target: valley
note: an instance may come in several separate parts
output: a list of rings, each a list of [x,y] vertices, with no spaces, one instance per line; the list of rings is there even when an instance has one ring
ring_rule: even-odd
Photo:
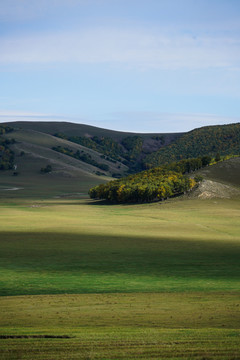
[[[68,146],[76,151],[83,149],[98,161],[105,161],[99,152],[40,131],[36,128],[15,130],[4,136],[17,139],[10,147],[14,150],[17,175],[13,175],[13,169],[0,171],[0,238],[1,276],[0,359],[137,359],[239,359],[240,321],[239,283],[240,229],[240,208],[239,157],[235,157],[198,170],[194,174],[203,176],[204,180],[198,187],[187,194],[157,202],[125,204],[111,204],[104,201],[89,199],[88,192],[90,188],[113,179],[110,171],[104,175],[96,175],[98,169],[92,165],[53,150],[54,146]],[[48,173],[41,173],[41,168],[51,165],[53,170]],[[113,171],[117,171],[116,164],[110,161]],[[123,175],[128,165],[121,165]]]

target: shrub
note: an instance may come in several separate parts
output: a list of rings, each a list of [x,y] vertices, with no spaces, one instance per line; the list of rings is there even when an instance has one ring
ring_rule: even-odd
[[[200,182],[204,180],[203,176],[201,175],[196,175],[194,178],[195,182],[199,183]]]
[[[47,165],[45,168],[41,168],[40,172],[41,170],[41,173],[48,173],[52,171],[52,166],[51,165]]]

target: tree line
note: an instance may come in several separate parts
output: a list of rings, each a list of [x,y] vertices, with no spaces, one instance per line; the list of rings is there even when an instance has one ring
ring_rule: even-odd
[[[0,137],[0,170],[8,170],[13,168],[14,162],[14,153],[9,147],[9,145],[16,143],[14,139],[6,139],[1,136]],[[13,131],[13,128],[12,128],[8,126],[0,126],[0,135],[5,135],[3,134],[9,133]]]
[[[92,165],[104,171],[108,171],[109,170],[109,166],[108,165],[103,163],[99,163],[92,158],[91,155],[88,154],[78,150],[75,152],[69,148],[68,147],[64,147],[59,146],[55,147],[52,147],[52,150],[59,152],[72,157],[76,159]]]
[[[122,163],[127,166],[133,167],[136,165],[136,161],[139,157],[142,151],[143,142],[143,138],[137,135],[129,136],[124,138],[119,142],[116,141],[109,137],[100,137],[96,136],[88,137],[72,136],[68,136],[62,133],[55,133],[54,136],[59,137],[86,147],[99,152],[104,155],[107,156],[109,161],[117,161]]]
[[[147,155],[143,161],[145,168],[150,168],[156,166],[160,166],[163,164],[169,163],[183,159],[199,157],[207,155],[215,158],[218,153],[223,156],[236,154],[240,154],[240,123],[235,124],[216,126],[209,126],[193,130],[181,136],[177,140],[170,144],[149,155]]]
[[[210,164],[211,157],[205,156],[201,158],[186,159],[159,167],[154,168],[116,180],[108,182],[107,184],[101,184],[90,189],[89,192],[89,196],[94,199],[103,199],[118,203],[150,202],[156,200],[163,200],[169,197],[175,196],[190,190],[196,185],[196,181],[186,175],[186,174],[201,168]]]

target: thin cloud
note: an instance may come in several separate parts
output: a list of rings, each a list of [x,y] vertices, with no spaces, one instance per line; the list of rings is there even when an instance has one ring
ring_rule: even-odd
[[[37,18],[41,18],[42,16],[52,12],[53,11],[60,10],[66,8],[71,8],[85,4],[90,0],[40,0],[42,1],[36,0],[7,0],[3,2],[5,3],[1,3],[0,12],[0,20],[4,22],[11,22],[18,21],[22,22],[28,20],[32,20]]]
[[[163,132],[167,133],[176,132],[186,132],[200,127],[214,125],[221,125],[240,122],[240,117],[234,117],[220,116],[213,114],[187,113],[166,113],[146,111],[144,112],[116,112],[108,115],[108,123],[106,120],[104,125],[117,124],[114,129],[116,130],[120,130],[136,132],[149,133]]]
[[[93,29],[83,29],[74,31],[18,36],[10,36],[0,38],[0,46],[1,50],[0,59],[0,63],[9,64],[15,63],[36,64],[66,63],[97,64],[108,63],[125,65],[140,68],[179,69],[233,68],[238,69],[240,64],[240,42],[238,38],[228,37],[210,37],[202,36],[195,38],[190,35],[178,34],[169,34],[165,29],[151,30],[143,28],[139,29],[121,29],[100,27]]]

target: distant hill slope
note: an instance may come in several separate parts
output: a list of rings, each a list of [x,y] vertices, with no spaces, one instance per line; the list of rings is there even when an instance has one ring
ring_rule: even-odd
[[[184,134],[174,142],[160,149],[156,152],[149,155],[144,159],[144,163],[147,168],[161,165],[182,159],[191,158],[207,155],[215,157],[218,152],[222,155],[240,154],[240,123],[235,124],[216,126],[209,126],[196,129]]]
[[[70,194],[74,193],[87,195],[89,188],[100,183],[110,180],[110,175],[115,172],[120,172],[124,173],[128,168],[121,164],[120,170],[117,163],[113,163],[101,158],[101,154],[77,144],[71,143],[66,140],[57,138],[51,135],[31,130],[16,130],[1,136],[6,140],[14,138],[15,142],[9,146],[14,153],[14,165],[13,169],[0,171],[0,196],[18,196],[22,197],[31,196],[46,196]],[[74,153],[78,152],[83,154],[95,164],[103,164],[107,166],[108,171],[103,171],[96,166],[59,152],[53,150],[53,147],[59,147],[70,149]],[[44,169],[48,166],[52,169],[48,174],[40,171]],[[9,191],[12,189],[16,189],[16,191]]]
[[[239,199],[240,195],[240,190],[237,188],[230,185],[221,183],[221,182],[209,180],[204,180],[204,181],[200,183],[197,189],[189,195],[192,198],[207,199],[215,198],[232,199]]]
[[[104,129],[86,125],[63,122],[14,122],[10,123],[12,127],[25,131],[30,130],[56,136],[84,146],[94,150],[107,158],[108,157],[125,165],[132,173],[143,169],[142,163],[145,156],[175,141],[175,140],[183,135],[183,133],[170,133],[148,134],[121,132]],[[122,174],[118,170],[115,174]]]
[[[68,141],[64,139],[60,139],[51,135],[43,133],[37,131],[27,130],[16,130],[10,133],[5,135],[5,137],[11,137],[16,140],[16,144],[12,147],[16,154],[23,151],[29,154],[34,154],[34,157],[42,157],[43,161],[41,162],[51,162],[56,165],[57,159],[61,158],[66,168],[70,164],[74,164],[75,167],[84,171],[94,174],[101,169],[91,164],[66,155],[66,154],[54,151],[53,148],[61,147],[62,148],[66,148],[70,150],[74,153],[78,151],[88,155],[90,157],[98,164],[103,164],[107,165],[109,169],[106,173],[107,175],[113,172],[123,172],[127,170],[127,167],[121,164],[119,169],[119,163],[113,163],[102,158],[101,159],[101,154],[78,144],[73,143]]]
[[[209,166],[199,158],[180,161],[147,170],[110,182],[106,184],[102,184],[90,189],[89,194],[91,198],[104,199],[109,201],[126,203],[131,202],[146,202],[166,199],[166,198],[182,194],[192,189],[194,191],[186,196],[197,197],[205,199],[212,198],[239,198],[240,194],[240,157],[224,160]],[[204,175],[204,181],[202,182],[199,176],[195,175]],[[202,169],[197,171],[194,169]]]
[[[14,159],[8,167],[0,172],[0,189],[10,186],[23,188],[23,194],[43,194],[47,193],[52,194],[82,192],[86,194],[91,187],[110,180],[112,176],[118,177],[125,176],[130,172],[137,172],[142,165],[149,167],[171,162],[181,158],[198,157],[204,155],[215,156],[218,151],[221,155],[233,153],[240,154],[240,124],[207,127],[180,134],[137,134],[111,131],[90,126],[78,124],[51,122],[17,122],[1,124],[4,126],[10,125],[14,129],[8,132],[2,131],[1,137],[3,146],[0,158],[5,161],[4,154],[5,150],[14,152]],[[206,174],[207,178],[232,184],[236,186],[240,185],[240,164],[238,160],[232,159],[227,162],[220,163],[205,169],[202,175]],[[51,167],[50,173],[41,173],[41,168],[45,169],[47,165]],[[53,136],[60,132],[62,137]],[[16,165],[11,170],[12,164]]]
[[[191,197],[202,199],[221,198],[235,199],[239,200],[240,196],[240,157],[235,157],[204,168],[195,172],[196,175],[203,175],[204,181],[200,183],[198,187],[195,191],[190,194],[190,198]]]
[[[4,125],[24,130],[28,129],[37,131],[53,135],[57,133],[63,133],[69,136],[85,136],[89,137],[98,136],[109,137],[117,141],[119,141],[125,137],[137,135],[143,137],[145,141],[154,137],[163,135],[166,139],[166,143],[168,143],[177,137],[178,137],[185,133],[140,133],[124,132],[105,129],[83,124],[80,124],[68,122],[54,122],[20,121],[14,122],[4,123]]]
[[[201,175],[206,179],[220,182],[238,187],[240,187],[240,157],[236,157],[225,161],[219,162],[215,165],[209,166],[197,171],[196,173]]]
[[[4,135],[12,132],[13,130],[13,128],[9,127],[0,126],[0,171],[3,170],[13,169],[14,158],[14,154],[12,150],[10,149],[10,145],[14,143],[14,140],[12,139],[6,139],[4,136]]]

